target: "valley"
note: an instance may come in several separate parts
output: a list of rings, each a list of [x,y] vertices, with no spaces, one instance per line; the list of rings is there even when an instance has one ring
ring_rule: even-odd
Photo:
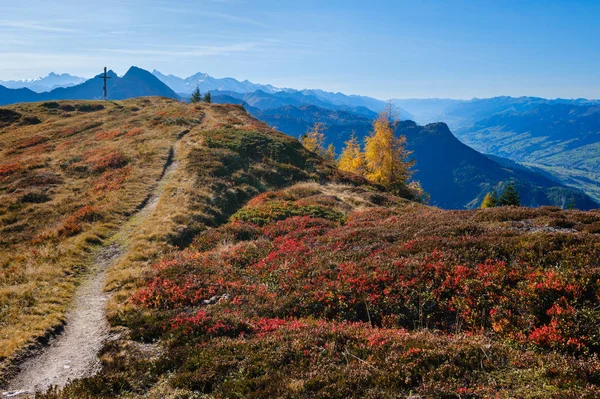
[[[446,121],[461,141],[482,153],[508,158],[534,168],[561,183],[583,191],[598,202],[598,173],[597,152],[600,135],[598,128],[600,120],[600,101],[581,99],[574,100],[562,99],[550,100],[532,97],[498,97],[487,99],[475,99],[470,101],[440,100],[396,100],[395,103],[413,112],[417,120],[424,122]]]

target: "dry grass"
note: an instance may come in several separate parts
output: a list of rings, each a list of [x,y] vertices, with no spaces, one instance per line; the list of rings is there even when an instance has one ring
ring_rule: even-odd
[[[132,228],[125,256],[108,271],[107,288],[113,295],[108,306],[108,314],[113,324],[120,324],[120,319],[130,308],[129,299],[132,293],[143,285],[152,265],[167,254],[187,245],[195,235],[206,229],[223,223],[249,199],[262,191],[291,184],[298,180],[320,180],[330,175],[333,180],[345,181],[331,165],[326,165],[312,153],[308,153],[296,140],[274,130],[253,118],[240,105],[196,104],[185,106],[203,114],[202,123],[189,131],[176,145],[174,161],[179,165],[160,190],[160,198],[154,213],[142,223]],[[296,180],[272,181],[273,176],[280,177],[279,167],[296,167],[287,163],[286,154],[276,155],[262,152],[274,144],[292,146],[290,152],[299,156],[305,170],[297,170],[298,176]],[[229,146],[238,146],[237,151],[244,153],[248,149],[258,152],[252,160],[243,159],[243,154],[235,155],[245,163],[239,170],[232,170],[230,176],[221,176],[222,156],[233,157]],[[268,139],[264,143],[243,142],[246,134],[253,138]],[[247,180],[251,174],[254,182],[250,184]],[[318,183],[306,183],[318,187]]]
[[[365,184],[364,179],[342,173],[302,147],[299,142],[252,118],[240,106],[208,104],[190,105],[160,98],[143,98],[118,102],[69,102],[17,105],[6,108],[11,112],[0,113],[0,192],[0,317],[0,358],[5,366],[63,322],[75,288],[100,245],[116,241],[126,251],[124,256],[108,270],[106,287],[112,294],[107,313],[113,326],[118,326],[131,310],[129,299],[145,282],[152,265],[169,253],[186,246],[201,231],[224,223],[250,199],[264,191],[290,186],[300,181],[335,182],[346,184]],[[370,197],[382,202],[374,188],[363,188],[355,192],[351,185],[327,186],[327,195],[338,195],[353,201],[351,206],[370,202]],[[151,192],[159,201],[151,215],[140,215],[135,213]],[[177,164],[161,179],[169,158]],[[22,124],[37,117],[41,123],[34,125]]]
[[[110,238],[136,210],[161,176],[171,148],[182,131],[191,127],[165,123],[171,118],[181,118],[194,125],[202,112],[172,100],[153,98],[117,102],[77,102],[43,103],[16,105],[5,108],[14,117],[0,120],[0,359],[5,364],[62,323],[76,284],[93,257],[95,249]],[[41,123],[30,125],[32,118],[37,118]]]

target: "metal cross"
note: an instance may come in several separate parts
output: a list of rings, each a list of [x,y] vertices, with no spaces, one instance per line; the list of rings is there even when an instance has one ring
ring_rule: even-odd
[[[104,94],[104,100],[107,100],[107,79],[110,79],[111,77],[107,75],[107,69],[108,68],[104,67],[104,74],[97,77],[104,80],[103,92]]]

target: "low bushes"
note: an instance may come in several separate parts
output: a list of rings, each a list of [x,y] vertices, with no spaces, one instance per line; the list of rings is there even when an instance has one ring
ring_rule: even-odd
[[[169,350],[155,365],[171,370],[170,387],[218,396],[271,397],[395,397],[402,393],[446,398],[483,397],[544,396],[547,389],[578,397],[593,397],[598,394],[598,378],[600,274],[600,248],[597,237],[586,233],[535,232],[549,214],[545,209],[527,211],[532,232],[514,229],[502,216],[481,223],[482,211],[450,212],[420,206],[353,208],[334,195],[324,195],[313,188],[263,193],[234,215],[230,224],[201,233],[189,248],[156,264],[154,276],[131,298],[138,310],[123,319],[137,337],[149,326],[165,340]],[[585,220],[577,212],[564,217]],[[147,315],[140,324],[139,312]],[[546,372],[538,368],[544,362]]]

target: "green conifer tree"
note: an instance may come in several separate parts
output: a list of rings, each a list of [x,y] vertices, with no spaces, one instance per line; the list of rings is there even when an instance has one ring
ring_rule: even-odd
[[[520,206],[520,198],[517,190],[513,182],[510,182],[506,187],[503,192],[498,201],[500,206]]]
[[[199,103],[201,100],[201,95],[198,85],[195,90],[193,92],[190,99],[190,103]]]
[[[203,101],[206,103],[210,103],[212,102],[211,97],[211,96],[210,92],[207,92],[204,96]]]

